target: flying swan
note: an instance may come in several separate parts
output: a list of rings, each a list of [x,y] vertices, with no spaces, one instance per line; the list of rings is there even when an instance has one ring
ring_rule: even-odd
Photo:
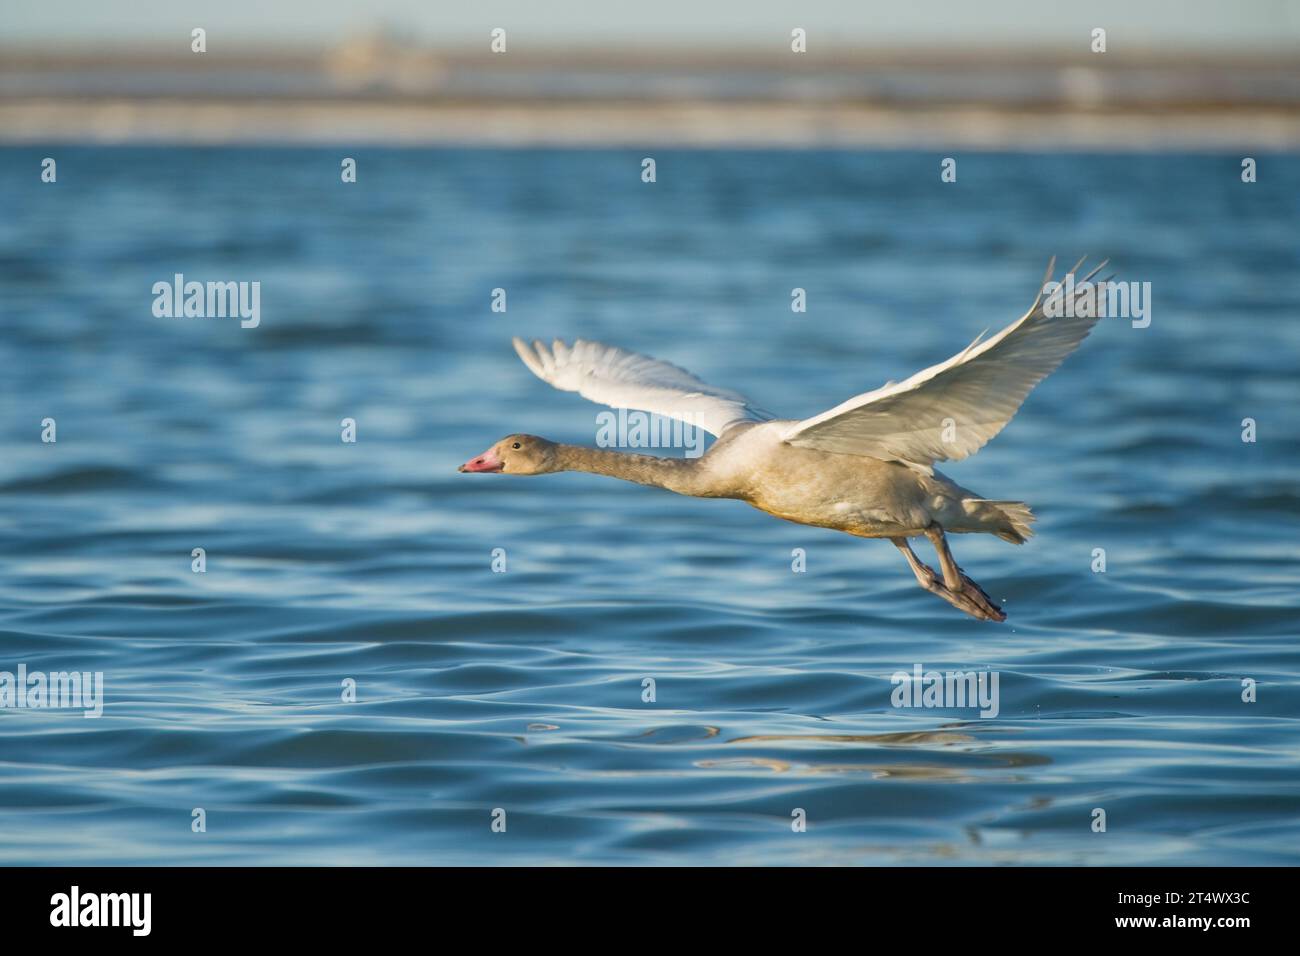
[[[979,337],[961,352],[898,383],[889,383],[803,421],[775,419],[738,393],[711,386],[673,364],[593,341],[512,343],[526,366],[547,384],[611,407],[639,410],[695,424],[718,438],[700,458],[668,458],[560,444],[527,434],[511,434],[459,468],[461,472],[530,475],[574,471],[606,475],[695,497],[738,499],[779,518],[868,538],[887,538],[900,550],[921,586],[976,619],[1004,622],[1006,615],[954,561],[944,533],[989,533],[1016,545],[1026,542],[1035,516],[1024,502],[988,499],[966,490],[933,468],[936,462],[963,459],[975,453],[1010,421],[1030,391],[1082,342],[1098,317],[1048,317],[1042,290],[1026,314],[991,338]],[[918,560],[907,539],[922,536],[931,540],[942,574]],[[1072,287],[1080,298],[1104,262]],[[1079,316],[1077,308],[1057,315]],[[1043,284],[1052,277],[1054,259]]]

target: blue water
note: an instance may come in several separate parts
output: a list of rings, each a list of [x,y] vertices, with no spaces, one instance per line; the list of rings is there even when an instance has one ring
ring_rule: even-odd
[[[99,720],[68,710],[0,710],[0,861],[8,863],[742,863],[1255,864],[1300,862],[1299,296],[1300,156],[1259,156],[1260,182],[1241,184],[1238,156],[963,154],[957,184],[941,184],[932,153],[47,148],[0,149],[0,669],[103,671],[106,702]],[[596,338],[662,356],[788,417],[809,415],[946,356],[1024,311],[1050,254],[1111,256],[1122,278],[1152,282],[1151,327],[1107,319],[991,445],[947,473],[985,496],[1028,500],[1040,516],[1037,537],[1019,549],[989,537],[956,537],[957,559],[1010,614],[1005,626],[976,622],[922,591],[890,545],[780,522],[737,502],[694,500],[591,476],[460,476],[455,466],[514,430],[591,445],[600,408],[536,381],[509,349],[511,334]],[[179,272],[192,279],[261,282],[261,324],[153,317],[151,286]],[[916,666],[998,672],[1000,714],[892,707],[890,675]],[[339,182],[341,156],[358,157],[359,182]],[[43,156],[58,159],[58,183],[38,181]],[[639,181],[645,154],[658,158],[658,183]],[[808,313],[790,311],[791,288],[807,289]],[[507,313],[490,311],[491,289],[507,289]],[[356,419],[358,441],[340,441],[341,419]],[[57,443],[41,442],[42,419],[56,419]],[[206,548],[207,572],[190,570],[195,547]],[[1242,419],[1256,420],[1258,441],[1242,442]]]

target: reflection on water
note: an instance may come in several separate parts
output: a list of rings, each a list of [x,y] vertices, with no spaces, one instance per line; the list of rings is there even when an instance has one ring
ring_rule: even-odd
[[[845,735],[815,734],[786,736],[774,735],[760,735],[733,739],[730,743],[743,743],[792,740],[813,742],[817,741],[838,743],[861,743],[883,745],[929,745],[942,746],[974,742],[976,738],[972,736],[941,731],[923,731],[919,732]]]
[[[969,774],[949,768],[921,765],[886,766],[866,764],[793,764],[782,760],[759,758],[735,758],[731,759],[700,761],[695,765],[703,769],[739,769],[764,768],[777,773],[796,772],[810,774],[848,774],[863,773],[871,775],[875,779],[921,779],[959,783],[969,783],[979,779]]]

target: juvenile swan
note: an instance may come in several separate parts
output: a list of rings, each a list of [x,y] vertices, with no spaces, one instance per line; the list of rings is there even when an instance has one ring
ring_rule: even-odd
[[[698,425],[718,438],[706,454],[696,459],[673,459],[559,444],[528,434],[512,434],[458,468],[462,472],[532,475],[576,470],[611,476],[692,496],[738,499],[779,518],[869,538],[888,538],[902,553],[921,586],[976,619],[1004,622],[1006,615],[954,561],[944,533],[988,533],[1015,544],[1026,542],[1034,516],[1024,502],[987,499],[963,488],[933,468],[934,462],[963,459],[975,453],[1010,421],[1031,389],[1080,344],[1098,320],[1095,315],[1077,317],[1084,304],[1099,266],[1075,284],[1064,284],[1046,300],[1060,306],[1063,289],[1072,289],[1076,307],[1046,313],[1042,290],[1023,317],[984,342],[981,336],[954,357],[802,421],[775,419],[735,392],[713,387],[671,364],[600,343],[577,340],[571,347],[558,340],[550,346],[513,339],[514,347],[530,371],[553,386],[615,408],[638,409]],[[907,539],[924,535],[936,549],[942,575],[918,560]],[[1066,275],[1073,278],[1082,261]]]

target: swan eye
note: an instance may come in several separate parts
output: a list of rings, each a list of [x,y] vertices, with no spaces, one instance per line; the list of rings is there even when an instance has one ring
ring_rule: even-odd
[[[513,449],[520,449],[522,444],[518,442],[514,442],[512,446]]]

